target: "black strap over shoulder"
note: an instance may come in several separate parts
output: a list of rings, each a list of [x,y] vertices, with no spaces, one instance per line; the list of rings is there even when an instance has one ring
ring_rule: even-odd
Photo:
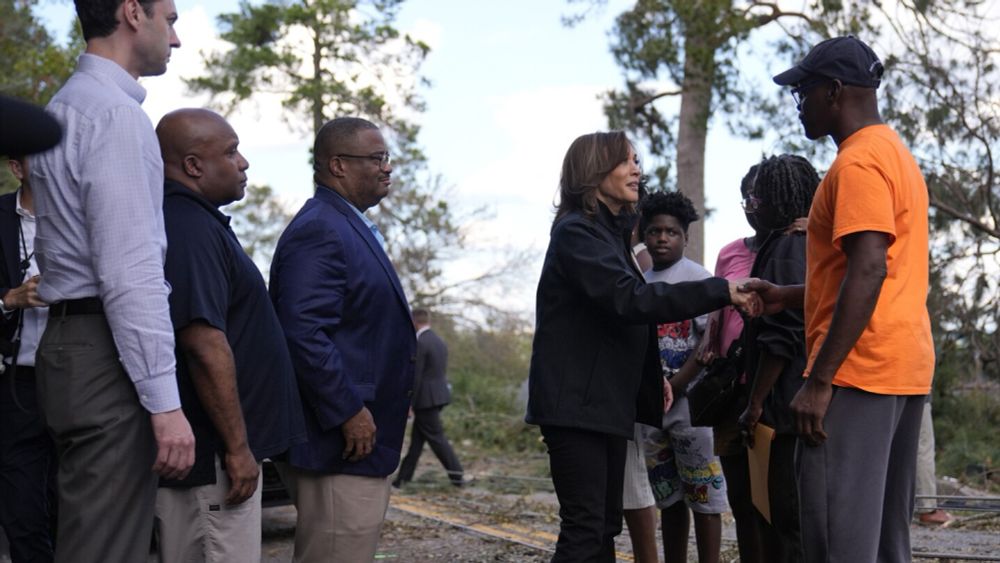
[[[715,359],[703,369],[689,386],[687,392],[691,423],[694,426],[716,426],[731,417],[738,404],[741,393],[739,380],[744,370],[745,347],[744,342],[744,332],[732,342],[726,355]]]

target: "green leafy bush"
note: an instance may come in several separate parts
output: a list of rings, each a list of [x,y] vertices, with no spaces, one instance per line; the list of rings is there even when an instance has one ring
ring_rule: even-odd
[[[444,422],[449,436],[458,441],[468,440],[485,453],[544,452],[537,427],[524,424],[524,405],[518,398],[518,391],[527,376],[530,357],[531,336],[528,332],[515,326],[493,328],[457,329],[453,326],[440,326],[439,322],[436,328],[449,345],[449,379],[452,385],[453,397],[452,405],[444,411]]]

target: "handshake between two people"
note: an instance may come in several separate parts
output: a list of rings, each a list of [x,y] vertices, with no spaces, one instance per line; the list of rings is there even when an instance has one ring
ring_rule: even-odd
[[[788,289],[784,286],[778,286],[770,282],[756,278],[745,278],[737,280],[729,280],[729,288],[732,305],[736,307],[744,314],[750,317],[755,317],[777,313],[788,306],[788,295],[786,295]]]

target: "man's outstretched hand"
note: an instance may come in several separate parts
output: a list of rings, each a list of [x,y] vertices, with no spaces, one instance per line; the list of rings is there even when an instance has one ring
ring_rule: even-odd
[[[737,307],[741,312],[751,317],[756,317],[763,314],[764,305],[760,297],[752,291],[743,289],[750,283],[761,281],[753,278],[738,280],[730,280],[729,283],[730,296],[732,305]]]
[[[777,313],[786,308],[784,290],[784,288],[765,280],[750,278],[739,282],[738,292],[745,294],[754,295],[758,297],[761,308],[758,315],[769,315]]]

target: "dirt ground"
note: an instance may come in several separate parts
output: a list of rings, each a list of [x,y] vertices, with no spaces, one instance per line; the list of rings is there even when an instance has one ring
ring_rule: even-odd
[[[414,482],[401,490],[394,490],[376,560],[407,562],[540,562],[549,560],[558,530],[558,505],[549,481],[539,475],[539,458],[482,458],[466,461],[466,470],[476,479],[461,490],[450,486],[435,459],[427,452],[422,459]],[[1000,514],[980,515],[971,512],[956,514],[961,519],[949,529],[934,529],[913,525],[912,534],[915,553],[957,553],[1000,558]],[[291,560],[295,513],[291,506],[265,510],[265,562],[284,563]],[[722,562],[736,563],[738,559],[732,517],[724,514]],[[616,543],[620,561],[632,561],[627,532],[623,532]],[[692,536],[688,561],[696,561]]]
[[[455,563],[501,562],[524,563],[548,561],[558,532],[558,506],[549,481],[544,475],[544,460],[536,456],[468,457],[462,460],[474,481],[461,489],[450,486],[436,460],[427,452],[421,460],[415,481],[401,490],[394,490],[376,560],[412,563],[445,561]],[[914,553],[955,553],[1000,558],[1000,514],[955,513],[961,519],[949,529],[912,528]],[[264,509],[263,522],[263,563],[288,563],[292,558],[296,512],[290,505]],[[738,562],[732,518],[726,513],[724,520],[722,562]],[[626,531],[617,542],[620,561],[632,561]],[[0,563],[9,563],[10,559],[3,552],[0,538]],[[693,542],[689,550],[689,561],[695,561]]]

